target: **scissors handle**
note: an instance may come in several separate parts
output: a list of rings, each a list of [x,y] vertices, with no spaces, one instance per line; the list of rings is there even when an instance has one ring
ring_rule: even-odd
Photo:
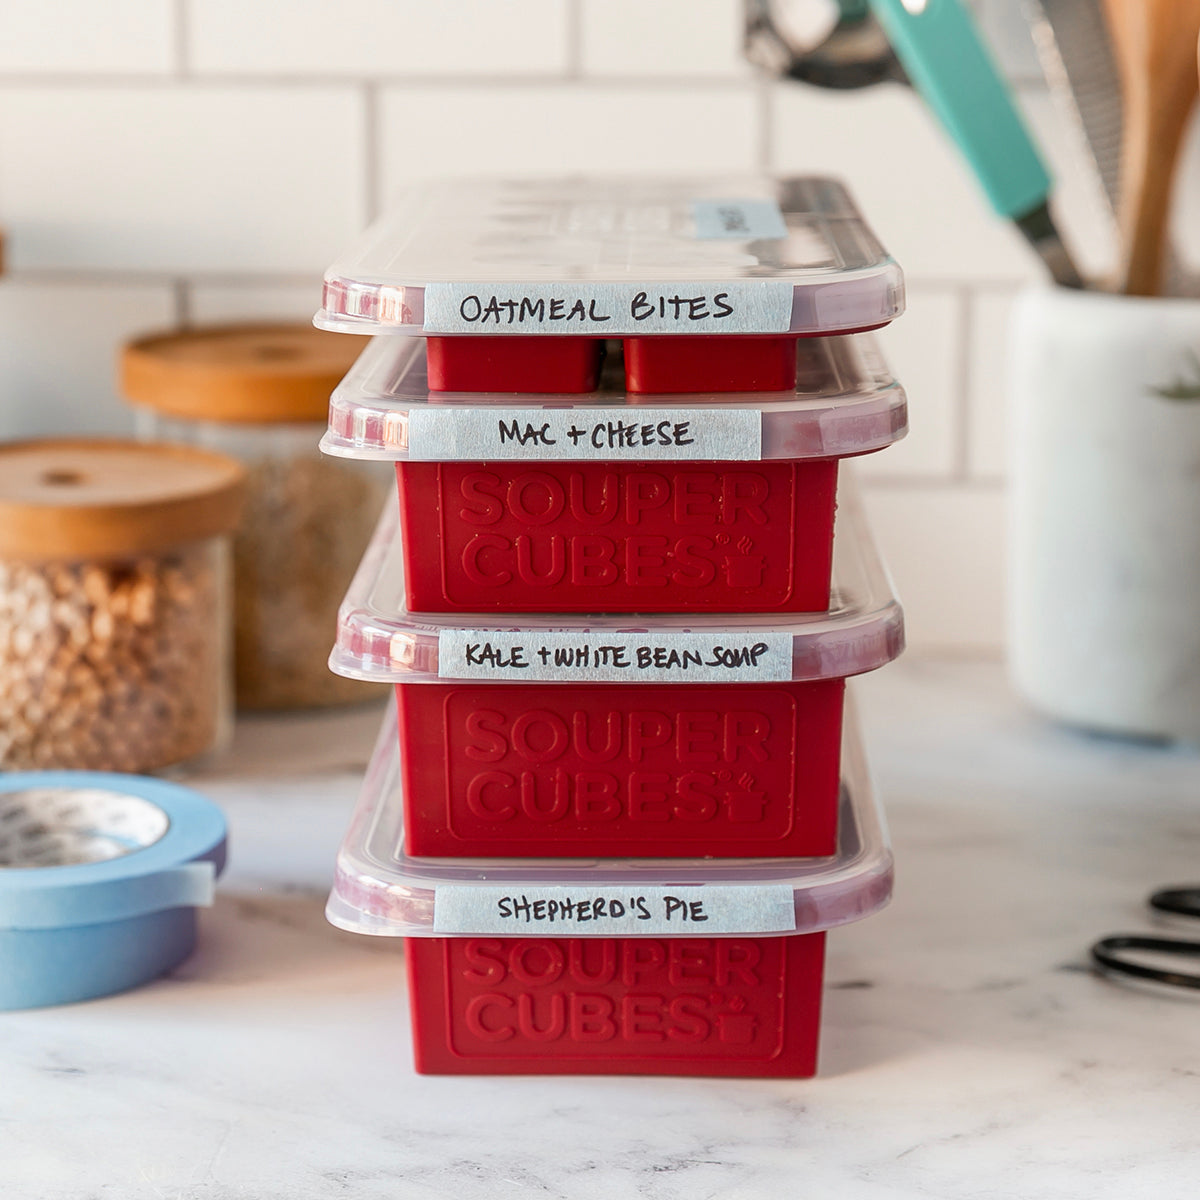
[[[1189,917],[1200,917],[1200,886],[1190,886],[1161,889],[1152,894],[1149,899],[1149,904],[1158,911]]]
[[[1126,951],[1150,952],[1184,958],[1200,958],[1200,941],[1121,934],[1102,938],[1091,947],[1091,955],[1094,962],[1109,971],[1172,986],[1200,990],[1200,974],[1172,970],[1147,965],[1125,955]]]

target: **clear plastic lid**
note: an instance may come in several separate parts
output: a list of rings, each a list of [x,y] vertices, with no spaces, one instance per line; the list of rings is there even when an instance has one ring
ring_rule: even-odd
[[[515,405],[513,395],[430,392],[423,339],[374,338],[330,399],[329,428],[320,445],[326,453],[348,458],[408,461],[483,461],[506,452],[547,460],[581,458],[579,441],[556,435],[553,445],[527,445],[522,431],[553,418],[556,423],[621,419],[644,423],[665,413],[668,419],[685,418],[700,409],[692,435],[703,439],[701,453],[715,457],[723,452],[742,460],[844,457],[882,449],[907,433],[906,399],[869,334],[797,341],[797,384],[794,392],[655,396],[631,405],[614,372],[605,372],[600,391],[587,395],[543,395],[524,397]],[[519,433],[503,443],[502,426]]]
[[[382,936],[731,936],[811,933],[859,920],[882,908],[891,899],[893,860],[884,818],[872,788],[852,705],[848,705],[844,727],[838,845],[829,857],[748,859],[418,859],[405,855],[395,716],[387,713],[354,817],[338,856],[334,886],[325,912],[332,925],[354,932]]]
[[[836,179],[735,177],[685,179],[456,180],[435,183],[411,190],[326,273],[323,304],[315,323],[329,330],[426,334],[570,334],[605,337],[648,334],[819,334],[878,327],[902,313],[904,301],[902,276]]]
[[[464,614],[415,614],[408,611],[396,505],[388,504],[339,613],[336,645],[329,660],[333,671],[351,678],[396,683],[453,681],[611,683],[727,683],[801,681],[846,677],[872,670],[896,658],[904,647],[903,613],[890,579],[873,542],[853,489],[843,485],[835,528],[832,599],[827,612],[807,614],[621,615],[595,616]],[[573,652],[586,643],[592,653],[581,667]],[[639,666],[641,654],[651,659]]]

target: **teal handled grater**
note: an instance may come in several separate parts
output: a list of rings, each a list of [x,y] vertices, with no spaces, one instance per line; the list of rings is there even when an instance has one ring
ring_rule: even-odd
[[[1047,203],[1052,182],[1011,96],[971,18],[959,0],[870,0],[872,10],[884,29],[907,75],[958,145],[996,212],[1014,221],[1046,263],[1057,284],[1081,288],[1082,281],[1054,225]]]

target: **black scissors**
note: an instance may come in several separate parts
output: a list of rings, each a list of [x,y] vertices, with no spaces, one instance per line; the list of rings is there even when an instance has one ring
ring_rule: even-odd
[[[1102,938],[1091,947],[1091,956],[1094,963],[1107,972],[1129,976],[1171,986],[1190,989],[1200,989],[1200,974],[1147,965],[1130,956],[1126,952],[1149,952],[1190,959],[1200,959],[1200,941],[1135,934],[1117,934]],[[1173,915],[1200,918],[1200,886],[1161,889],[1151,895],[1148,902],[1155,910]]]

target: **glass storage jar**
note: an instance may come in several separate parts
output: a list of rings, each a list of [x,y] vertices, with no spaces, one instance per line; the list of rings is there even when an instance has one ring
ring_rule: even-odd
[[[247,467],[248,491],[244,515],[234,541],[234,624],[236,698],[242,709],[285,710],[359,702],[383,695],[374,685],[337,677],[325,665],[335,636],[336,612],[368,541],[389,486],[387,467],[325,458],[318,451],[330,394],[364,346],[360,338],[323,332],[299,323],[256,323],[203,328],[146,336],[127,344],[122,355],[122,392],[138,409],[138,436],[184,442],[234,455]]]
[[[187,447],[98,440],[40,440],[0,445],[0,770],[79,769],[142,773],[186,761],[216,747],[230,729],[229,542],[244,493],[244,471],[234,459]]]

